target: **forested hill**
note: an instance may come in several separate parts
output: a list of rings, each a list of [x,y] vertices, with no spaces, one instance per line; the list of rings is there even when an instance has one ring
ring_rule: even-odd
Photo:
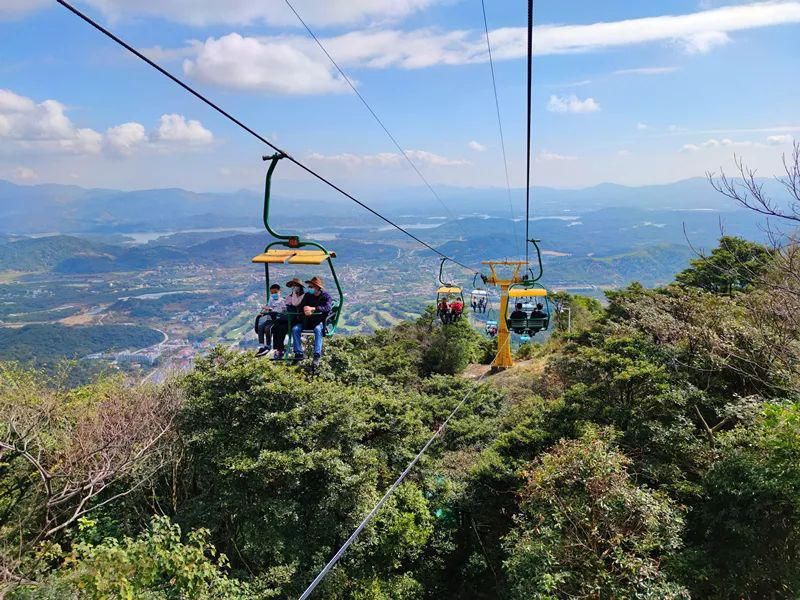
[[[4,243],[0,239],[0,271],[50,271],[63,274],[79,274],[134,271],[185,264],[221,267],[240,266],[245,259],[262,252],[269,239],[263,234],[248,234],[226,235],[203,240],[192,239],[191,234],[178,235],[175,245],[167,243],[129,246],[97,242],[87,239],[64,235],[10,240]],[[348,240],[342,240],[337,243],[337,249],[342,255],[341,263],[385,261],[396,258],[399,252],[396,247],[379,243],[364,243]],[[188,239],[196,243],[180,243]]]
[[[54,387],[36,374],[5,364],[0,375],[0,570],[7,598],[154,598],[247,599],[297,597],[457,404],[467,397],[460,411],[313,595],[322,599],[564,599],[569,598],[716,599],[797,598],[800,590],[800,253],[792,244],[777,252],[734,238],[722,238],[720,246],[659,290],[635,285],[610,294],[607,308],[594,300],[560,294],[554,299],[571,307],[572,334],[558,317],[547,344],[521,347],[516,368],[475,381],[497,349],[462,321],[442,327],[432,313],[389,330],[330,341],[317,376],[221,348],[199,361],[192,372],[161,385],[130,387],[112,377],[75,390]]]

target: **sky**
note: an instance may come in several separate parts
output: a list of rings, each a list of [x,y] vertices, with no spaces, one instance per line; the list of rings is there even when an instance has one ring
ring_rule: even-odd
[[[282,0],[76,0],[74,4],[303,162],[350,189],[390,190],[423,184],[414,167],[433,185],[505,187],[506,181],[480,0],[292,0],[293,5],[406,152],[407,161]],[[767,177],[779,173],[782,156],[800,136],[800,105],[797,101],[797,61],[800,56],[800,0],[737,2],[733,0],[538,0],[535,4],[533,176],[535,185],[576,189],[605,182],[633,185],[660,184],[731,168],[736,155]],[[178,187],[199,191],[230,191],[261,186],[264,146],[86,25],[53,0],[0,0],[0,178],[23,184],[56,183],[125,189]],[[525,182],[526,3],[519,0],[485,0],[511,186]],[[286,181],[308,179],[299,169],[287,164],[279,172]]]

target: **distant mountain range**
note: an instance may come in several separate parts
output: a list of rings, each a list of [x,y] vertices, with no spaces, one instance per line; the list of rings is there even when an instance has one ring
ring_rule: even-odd
[[[20,186],[0,181],[0,271],[50,271],[63,274],[137,271],[172,265],[238,266],[262,250],[268,239],[266,232],[250,233],[230,231],[237,228],[261,228],[262,197],[253,191],[230,194],[201,194],[175,189],[127,192],[54,185]],[[692,179],[668,185],[634,188],[608,184],[580,190],[537,188],[530,234],[541,240],[549,282],[557,284],[618,285],[635,279],[650,285],[669,281],[699,249],[710,249],[722,233],[765,241],[764,219],[716,193],[704,179]],[[519,257],[523,252],[525,222],[510,220],[506,190],[440,187],[438,193],[459,219],[442,218],[443,207],[430,199],[429,191],[412,188],[396,195],[377,198],[373,205],[445,254],[475,267],[483,260]],[[338,253],[340,264],[390,261],[409,249],[438,262],[438,257],[348,201],[306,200],[283,193],[276,195],[273,226],[313,239],[318,237]],[[137,237],[141,244],[125,234],[161,232],[162,238]],[[770,192],[777,183],[764,182]]]
[[[0,234],[61,233],[114,233],[181,230],[204,228],[259,226],[261,222],[262,198],[260,192],[244,191],[233,193],[197,193],[179,189],[128,191],[83,188],[63,185],[22,186],[0,180]],[[705,179],[692,179],[666,185],[634,187],[606,184],[578,190],[534,189],[534,216],[565,216],[609,208],[632,208],[640,210],[679,210],[698,209],[736,211],[738,207],[714,191]],[[323,190],[319,192],[325,200],[293,194],[297,187],[290,182],[283,182],[275,191],[274,217],[289,224],[301,221],[305,227],[360,225],[364,226],[381,225],[379,221],[348,200]],[[366,193],[363,197],[369,204],[404,223],[413,223],[421,218],[449,216],[447,211],[424,188],[408,188],[390,193]],[[463,216],[482,214],[500,218],[510,218],[506,189],[496,188],[459,188],[440,186],[437,192],[452,215]],[[523,190],[512,190],[516,217],[522,217]],[[768,191],[776,183],[765,179]]]
[[[263,251],[267,239],[265,234],[243,234],[216,238],[189,245],[170,245],[168,239],[161,243],[131,246],[100,243],[88,239],[62,235],[33,238],[25,238],[0,244],[0,271],[50,271],[62,274],[122,272],[148,270],[163,266],[174,266],[182,264],[234,267],[242,266],[253,256]],[[366,243],[344,240],[337,244],[341,265],[355,261],[369,263],[397,259],[400,250],[394,246],[376,243]]]

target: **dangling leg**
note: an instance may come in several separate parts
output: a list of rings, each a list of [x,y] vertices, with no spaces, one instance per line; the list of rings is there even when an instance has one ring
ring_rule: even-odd
[[[292,330],[293,354],[294,354],[293,358],[295,363],[302,361],[304,359],[304,355],[302,343],[302,339],[303,323],[301,322],[293,325]]]
[[[312,368],[316,369],[319,365],[323,348],[323,335],[324,323],[321,322],[314,327],[314,354],[312,364]]]
[[[276,352],[272,360],[278,360],[282,359],[285,351],[285,339],[288,332],[288,321],[283,318],[274,323],[271,331],[272,337],[272,345]]]

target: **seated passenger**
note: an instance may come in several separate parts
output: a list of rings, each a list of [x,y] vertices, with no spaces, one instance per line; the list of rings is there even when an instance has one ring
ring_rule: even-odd
[[[523,304],[518,302],[515,306],[515,310],[510,314],[510,319],[514,320],[527,319],[528,317],[527,313],[523,309]]]
[[[450,312],[453,320],[459,318],[463,312],[463,308],[464,306],[463,302],[460,298],[456,298],[450,305]]]
[[[548,317],[548,315],[543,309],[543,305],[539,302],[531,313],[530,318],[535,319],[543,319]]]
[[[271,350],[271,331],[277,320],[285,310],[285,302],[281,297],[280,293],[281,287],[277,284],[270,285],[270,292],[268,304],[262,307],[256,318],[254,328],[257,334],[260,346],[256,353],[257,358],[266,354]]]
[[[304,297],[305,292],[303,283],[297,278],[295,278],[285,284],[291,291],[285,300],[288,312],[299,312],[299,307]]]
[[[324,290],[323,281],[316,276],[306,282],[311,290],[305,294],[299,308],[304,318],[292,326],[292,336],[294,357],[293,361],[295,365],[304,359],[302,340],[302,330],[314,330],[314,354],[311,367],[315,368],[319,366],[323,345],[323,338],[326,321],[333,307],[333,300],[330,294]]]
[[[296,278],[286,283],[286,287],[290,290],[284,301],[285,305],[284,314],[275,320],[272,329],[272,346],[275,352],[272,360],[281,360],[285,352],[285,341],[289,328],[289,322],[290,318],[293,325],[299,320],[302,321],[302,317],[287,316],[287,313],[298,313],[300,304],[301,304],[305,294],[303,284],[299,279]]]
[[[446,298],[442,298],[437,305],[437,314],[444,323],[448,322],[449,318],[449,310],[447,300]]]

